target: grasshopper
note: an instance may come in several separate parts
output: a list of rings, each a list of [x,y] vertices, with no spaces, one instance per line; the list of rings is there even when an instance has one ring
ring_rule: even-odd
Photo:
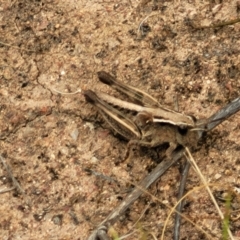
[[[101,92],[95,92],[88,90],[84,93],[86,100],[95,105],[100,113],[110,126],[114,130],[129,140],[129,143],[137,143],[141,145],[152,147],[168,142],[170,146],[166,154],[168,159],[163,160],[155,169],[142,180],[138,185],[109,215],[93,232],[87,240],[103,239],[107,239],[107,229],[116,222],[119,218],[139,196],[143,193],[142,189],[147,189],[157,179],[174,163],[182,156],[184,149],[179,149],[173,151],[176,146],[181,145],[194,146],[202,136],[202,132],[210,131],[229,117],[240,111],[240,96],[227,105],[206,119],[198,120],[190,116],[179,113],[168,109],[161,106],[156,100],[146,93],[140,90],[119,82],[104,71],[98,73],[99,80],[107,84],[128,96],[131,100],[139,103],[136,104],[118,99]],[[135,118],[130,119],[117,108],[124,108],[135,112]],[[179,227],[179,217],[175,225]],[[178,211],[181,212],[181,205]]]
[[[98,76],[99,80],[115,89],[119,92],[128,96],[128,97],[132,102],[125,101],[111,96],[102,92],[95,92],[91,90],[84,91],[84,95],[87,101],[94,105],[103,118],[110,126],[113,130],[128,140],[128,148],[131,146],[136,144],[147,147],[154,147],[167,143],[170,145],[166,152],[167,157],[169,157],[178,145],[185,146],[196,144],[198,137],[198,132],[193,130],[196,128],[196,120],[195,118],[167,108],[162,106],[157,100],[145,92],[116,80],[114,77],[104,71],[99,71]],[[118,109],[119,108],[129,110],[135,112],[135,116],[131,119],[125,114]]]

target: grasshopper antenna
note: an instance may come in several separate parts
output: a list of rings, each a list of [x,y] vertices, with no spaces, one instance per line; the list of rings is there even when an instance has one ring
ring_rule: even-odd
[[[74,92],[66,93],[60,91],[54,88],[52,88],[52,91],[63,95],[73,95],[79,93],[83,92],[81,91],[83,90],[79,89],[78,90]]]

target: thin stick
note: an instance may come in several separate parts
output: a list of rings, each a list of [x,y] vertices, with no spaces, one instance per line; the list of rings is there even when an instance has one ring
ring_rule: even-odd
[[[180,201],[176,208],[175,222],[174,227],[174,233],[173,238],[174,240],[178,240],[179,238],[180,227],[181,221],[181,216],[183,205],[183,201]],[[191,165],[190,164],[187,160],[184,167],[184,170],[181,175],[181,180],[179,188],[178,196],[178,200],[182,199],[184,192],[187,179],[189,170]]]
[[[80,93],[83,91],[80,89],[74,92],[66,93],[56,90],[58,89],[52,88],[53,91],[60,94],[65,95],[73,95],[79,93]]]
[[[11,187],[11,188],[0,190],[0,194],[8,192],[13,190],[14,188],[15,190],[15,187]]]
[[[0,155],[0,158],[3,164],[3,165],[8,173],[9,177],[10,176],[14,186],[18,189],[21,194],[25,194],[24,190],[22,188],[18,182],[13,175],[11,170],[10,168],[3,157]]]
[[[198,167],[191,154],[188,148],[186,146],[185,149],[186,153],[184,153],[185,156],[188,160],[193,166],[195,170],[198,174],[201,180],[205,186],[215,207],[216,208],[219,215],[222,220],[224,220],[224,216],[215,199],[209,187],[209,183],[208,183]],[[234,239],[231,232],[229,228],[227,229],[229,237],[233,240]]]
[[[222,108],[214,114],[208,118],[203,120],[199,120],[197,121],[197,125],[200,129],[204,129],[205,130],[200,130],[198,131],[202,133],[202,132],[211,130],[236,113],[240,110],[240,97],[239,97],[235,99],[226,106]],[[203,122],[202,124],[200,123]]]
[[[209,240],[211,238],[208,233],[197,224],[196,224],[190,220],[190,219],[185,216],[180,212],[177,212],[176,208],[181,202],[182,201],[186,198],[191,194],[196,191],[198,191],[206,187],[204,186],[206,185],[202,185],[200,186],[195,188],[187,192],[182,198],[177,201],[175,205],[171,208],[171,210],[168,215],[164,224],[161,236],[161,240],[165,239],[164,238],[164,234],[166,230],[167,224],[168,223],[170,218],[174,211],[175,212],[177,213],[187,221],[197,228],[199,230],[203,232]],[[208,184],[211,185],[217,185],[215,184]]]
[[[5,46],[9,46],[8,47],[14,48],[28,52],[35,52],[37,51],[27,49],[25,48],[19,47],[12,44],[7,43],[0,41],[0,45],[1,44]]]
[[[103,229],[107,229],[110,225],[113,225],[118,219],[135,200],[138,199],[143,192],[142,189],[146,189],[162,175],[178,160],[182,157],[183,151],[177,151],[179,152],[175,153],[171,160],[167,159],[164,160],[159,164],[157,166],[154,170],[139,183],[139,187],[135,187],[131,193],[127,195],[127,196],[123,202],[113,210],[110,214],[98,227],[89,237],[88,240],[94,240],[98,239],[99,233],[97,232]]]
[[[222,26],[232,25],[237,23],[240,22],[240,18],[237,18],[235,19],[223,22],[212,24],[208,26],[203,26],[192,24],[193,28],[198,29],[202,29],[215,28],[224,27]]]

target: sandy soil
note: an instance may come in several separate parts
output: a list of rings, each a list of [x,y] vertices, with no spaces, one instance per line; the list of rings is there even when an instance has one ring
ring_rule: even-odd
[[[97,89],[110,93],[114,92],[97,81],[96,72],[102,70],[108,71],[119,79],[146,91],[170,108],[174,108],[174,97],[178,97],[180,111],[202,118],[209,116],[238,96],[240,89],[240,23],[219,27],[207,28],[213,24],[230,21],[240,17],[240,2],[236,0],[230,1],[198,1],[138,1],[125,0],[121,1],[85,0],[78,1],[44,0],[0,1],[0,110],[0,135],[1,153],[11,168],[14,175],[26,193],[21,195],[16,191],[1,194],[0,203],[0,238],[5,240],[10,239],[86,239],[91,232],[121,201],[131,189],[131,182],[138,183],[159,161],[155,150],[141,149],[135,153],[129,165],[119,162],[126,149],[126,142],[115,137],[98,117],[96,110],[86,102],[81,93],[70,95],[57,94],[56,90],[67,93],[85,89]],[[239,192],[233,191],[240,188],[240,160],[239,156],[240,144],[240,115],[236,114],[207,135],[201,147],[193,155],[206,179],[214,184],[212,190],[223,212],[227,213],[231,208],[230,220],[231,231],[236,238],[240,238],[240,201]],[[153,235],[159,239],[170,208],[176,203],[181,167],[180,163],[173,167],[149,189],[150,193],[157,197],[159,201],[154,200],[149,194],[144,194],[129,210],[114,227],[119,236],[134,232],[128,239],[153,239]],[[194,190],[187,198],[184,214],[199,227],[203,228],[213,239],[219,239],[222,235],[222,223],[206,191],[194,189],[202,184],[195,172],[191,170],[186,188],[186,191]],[[181,239],[208,239],[205,234],[184,219],[181,226]],[[2,189],[13,186],[6,172],[2,166],[0,172]],[[172,239],[173,225],[173,218],[170,218],[163,239]],[[232,196],[228,209],[224,198],[228,192]],[[85,170],[89,169],[103,175],[97,176]],[[112,182],[108,177],[118,180]]]

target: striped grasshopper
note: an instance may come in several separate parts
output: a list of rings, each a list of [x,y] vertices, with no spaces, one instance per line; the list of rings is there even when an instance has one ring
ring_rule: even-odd
[[[99,80],[126,95],[133,101],[138,102],[134,104],[130,102],[124,101],[101,92],[95,92],[88,90],[84,92],[87,101],[95,105],[97,109],[110,126],[114,130],[129,140],[129,145],[136,143],[145,146],[152,147],[160,145],[167,142],[170,146],[166,154],[168,159],[164,159],[158,166],[142,180],[138,184],[134,190],[126,196],[126,197],[92,233],[87,240],[103,239],[107,239],[107,231],[125,212],[138,197],[144,192],[143,189],[147,189],[155,180],[162,176],[171,165],[181,158],[184,149],[173,150],[179,145],[186,146],[194,146],[201,138],[203,132],[210,131],[240,110],[240,96],[227,105],[219,110],[208,118],[196,121],[193,117],[176,112],[163,107],[153,98],[145,92],[117,81],[111,76],[105,72],[98,72]],[[129,118],[117,108],[131,110],[136,115],[132,118]],[[179,228],[180,217],[176,219],[176,228]],[[178,208],[178,212],[181,212],[182,206],[181,203]],[[187,176],[186,171],[187,167],[185,166],[184,175]],[[184,186],[181,184],[182,194]]]
[[[128,140],[128,147],[136,144],[147,147],[156,147],[165,143],[169,143],[169,147],[166,152],[167,157],[169,158],[178,145],[185,146],[185,145],[190,146],[197,143],[198,136],[198,132],[193,130],[196,128],[196,122],[194,118],[176,111],[174,111],[162,106],[157,100],[145,92],[119,81],[109,74],[103,71],[98,72],[98,77],[101,82],[110,86],[119,92],[127,96],[132,102],[119,99],[102,92],[95,92],[91,90],[84,91],[84,95],[87,101],[95,106],[104,119],[110,126],[113,130]],[[132,119],[118,109],[124,109],[132,111],[135,115]]]

